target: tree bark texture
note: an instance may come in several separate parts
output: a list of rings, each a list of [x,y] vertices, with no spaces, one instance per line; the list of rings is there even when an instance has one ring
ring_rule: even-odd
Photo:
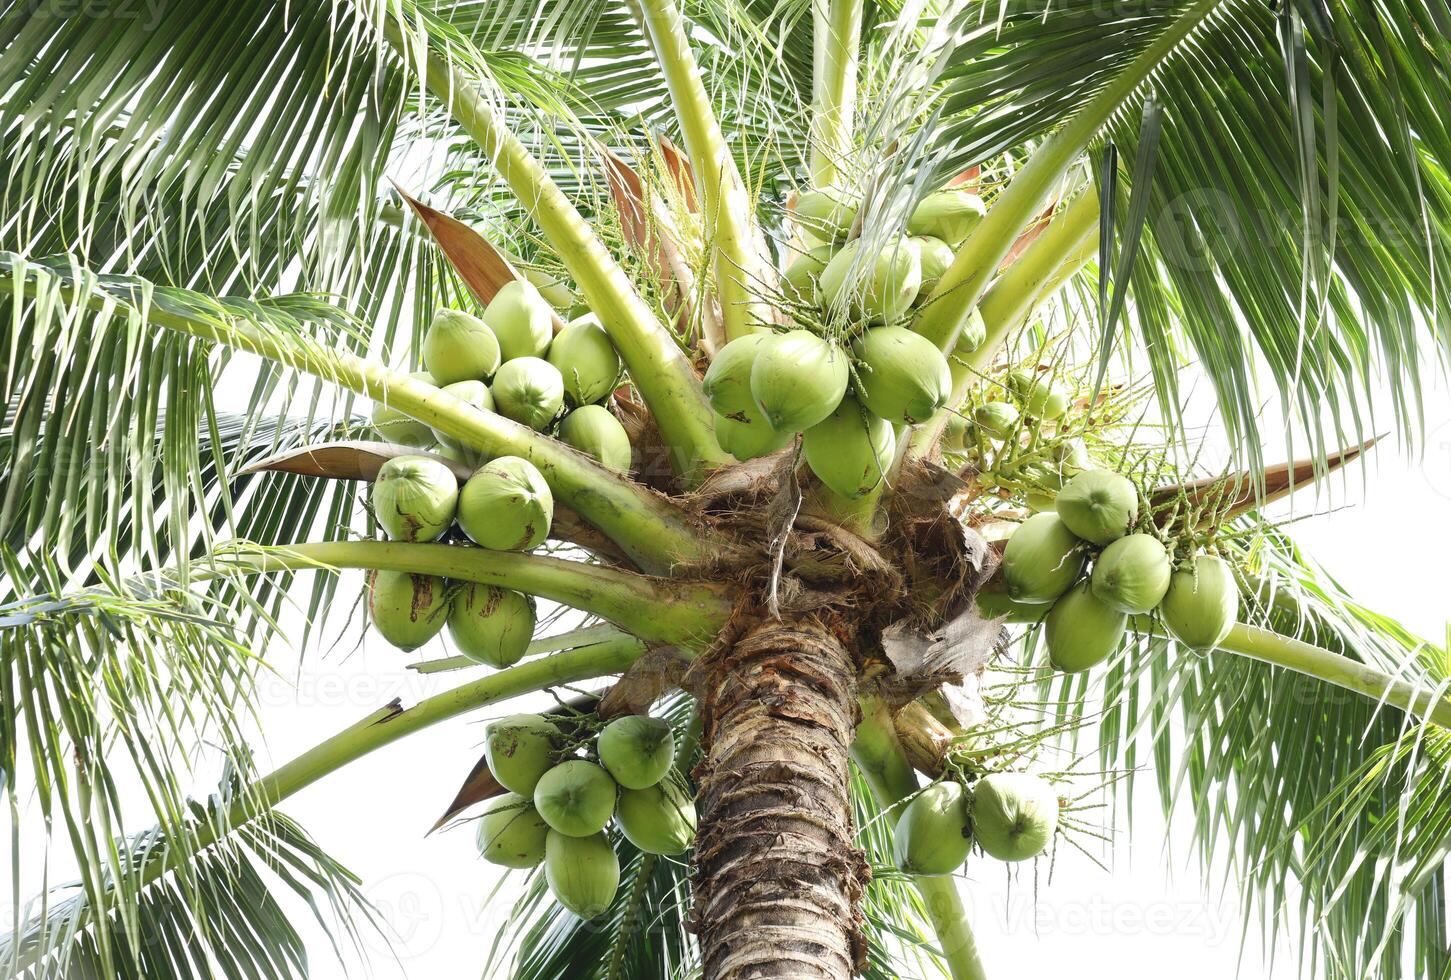
[[[759,623],[730,648],[713,654],[707,666],[703,732],[705,755],[697,771],[701,820],[696,849],[694,920],[700,939],[706,980],[789,978],[793,980],[844,980],[856,974],[864,955],[858,904],[870,872],[853,838],[849,781],[849,751],[857,716],[855,668],[847,647],[824,623],[811,621]]]

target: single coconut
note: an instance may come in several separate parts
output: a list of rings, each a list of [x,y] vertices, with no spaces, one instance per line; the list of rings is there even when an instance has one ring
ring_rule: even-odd
[[[561,736],[558,728],[546,718],[535,714],[518,714],[503,718],[485,727],[484,748],[485,760],[493,777],[507,789],[531,800],[540,778],[553,767]]]
[[[720,415],[741,422],[750,422],[749,416],[758,416],[751,393],[751,373],[761,346],[770,335],[754,332],[731,341],[717,351],[704,376],[702,383],[703,390],[714,411]]]
[[[931,341],[909,329],[888,326],[866,330],[854,343],[853,350],[857,360],[858,383],[861,399],[869,410],[880,417],[896,423],[917,424],[927,421],[946,404],[952,389],[952,377],[947,359]]]
[[[1171,566],[1169,554],[1162,543],[1150,534],[1137,533],[1118,538],[1106,547],[1095,563],[1092,575],[1092,585],[1095,595],[1106,604],[1120,611],[1131,614],[1147,613],[1159,604],[1164,597],[1170,584]]]
[[[912,239],[918,244],[921,269],[921,281],[919,299],[925,299],[952,263],[955,256],[952,246],[942,239],[930,236],[922,236]]]
[[[685,853],[694,837],[696,826],[696,812],[693,800],[671,780],[664,780],[646,788],[621,790],[617,805],[616,818],[625,837],[640,850],[646,853],[672,856]]]
[[[1002,861],[1015,862],[1033,858],[1047,850],[1057,829],[1059,818],[1059,799],[1051,784],[1040,777],[1024,773],[994,773],[980,779],[973,787],[971,813],[974,836],[985,853]]]
[[[478,847],[483,858],[493,864],[509,868],[524,869],[536,867],[544,858],[549,827],[542,819],[528,799],[516,793],[510,792],[489,801],[479,824],[477,835]]]
[[[1239,589],[1231,566],[1221,558],[1207,555],[1196,556],[1189,567],[1175,571],[1159,608],[1164,624],[1175,637],[1192,649],[1204,651],[1217,647],[1222,643],[1238,619],[1239,605]]]
[[[422,346],[423,362],[438,385],[446,385],[461,381],[485,379],[492,376],[501,363],[500,343],[488,324],[476,317],[458,310],[442,309],[436,313],[427,330]]]
[[[628,789],[642,789],[658,782],[666,775],[674,761],[674,739],[670,725],[662,719],[639,715],[629,715],[613,720],[603,728],[597,739],[597,749],[600,762],[619,785]]]
[[[546,883],[557,901],[570,912],[583,919],[592,919],[606,911],[613,902],[619,884],[620,870],[618,859],[606,836],[601,832],[588,837],[573,837],[552,831],[547,835],[544,862]]]
[[[973,422],[983,433],[997,440],[1005,439],[1017,431],[1020,418],[1020,414],[1017,408],[1009,402],[996,401],[985,403],[976,407],[973,412]]]
[[[385,398],[374,402],[371,417],[372,425],[383,440],[425,449],[433,440],[432,431],[427,425],[390,406]],[[428,372],[412,372],[410,377],[435,385],[436,381]]]
[[[799,225],[821,240],[843,239],[849,232],[861,203],[839,188],[827,187],[820,189],[807,191],[799,195],[794,210],[795,218]]]
[[[785,447],[795,435],[790,432],[777,432],[768,425],[758,412],[752,409],[746,422],[716,414],[714,418],[715,435],[720,446],[738,460],[743,461],[771,454]]]
[[[553,310],[534,285],[524,280],[514,280],[502,286],[484,310],[483,320],[494,333],[504,362],[523,357],[542,357],[549,346],[553,335]]]
[[[895,863],[900,870],[914,875],[935,876],[951,874],[963,865],[969,853],[972,841],[967,805],[967,795],[961,784],[951,781],[942,781],[929,786],[914,796],[902,811],[894,832],[893,846]]]
[[[986,214],[986,209],[979,194],[960,188],[946,188],[928,194],[915,208],[908,220],[907,229],[911,235],[937,237],[954,248],[964,241]]]
[[[632,457],[632,448],[627,432],[617,418],[605,406],[594,404],[580,407],[568,413],[559,425],[558,438],[572,447],[593,457],[609,469],[619,473],[629,473]]]
[[[533,598],[516,591],[479,583],[467,583],[456,591],[451,600],[448,621],[450,636],[463,655],[480,664],[497,668],[509,667],[522,659],[532,638],[536,616]]]
[[[1065,672],[1080,672],[1103,662],[1119,648],[1126,631],[1127,615],[1105,604],[1095,596],[1089,583],[1084,581],[1077,584],[1054,603],[1045,620],[1046,642],[1052,667]]]
[[[565,383],[560,371],[553,365],[539,357],[525,356],[506,361],[495,375],[492,392],[498,411],[508,418],[542,432],[559,414],[564,406]]]
[[[1122,475],[1104,470],[1086,470],[1069,479],[1057,496],[1057,511],[1064,523],[1078,536],[1101,547],[1125,535],[1138,518],[1138,493],[1133,483]]]
[[[598,833],[608,824],[615,808],[617,788],[613,779],[600,766],[582,759],[570,759],[555,766],[541,776],[535,788],[532,799],[541,816],[552,829],[568,836],[585,837]]]
[[[539,546],[547,538],[553,514],[553,497],[548,485],[536,466],[519,457],[503,456],[484,463],[465,483],[459,495],[457,518],[460,526],[471,540],[484,547],[499,550],[527,551]]]
[[[978,308],[974,307],[963,325],[954,348],[955,352],[960,355],[967,355],[976,351],[985,343],[987,335],[986,325]],[[953,297],[949,294],[942,297],[942,301],[952,301]]]
[[[971,421],[957,410],[948,414],[944,428],[941,444],[945,451],[960,453],[966,451],[971,437]]]
[[[621,361],[609,337],[596,316],[590,314],[572,321],[554,338],[549,347],[547,359],[562,376],[566,401],[574,407],[599,402],[613,391],[621,371]]]
[[[443,461],[427,456],[408,455],[390,458],[380,468],[371,489],[371,500],[375,516],[389,537],[396,540],[426,542],[435,540],[447,530],[454,520],[458,497],[458,479]]]
[[[788,298],[807,305],[816,306],[820,304],[819,277],[837,249],[831,245],[819,245],[799,254],[787,266],[782,277],[783,290]]]
[[[1002,570],[1009,596],[1019,602],[1034,603],[1052,602],[1069,589],[1081,576],[1086,560],[1084,543],[1073,534],[1056,514],[1040,513],[1025,520],[1010,538],[1004,552]]]
[[[824,308],[845,310],[852,318],[871,323],[888,323],[901,318],[911,306],[921,289],[921,264],[917,246],[907,239],[894,239],[864,261],[860,255],[863,239],[858,238],[848,243],[834,255],[820,276],[821,297]]]
[[[467,380],[445,385],[442,390],[451,396],[458,399],[477,411],[484,412],[495,412],[495,402],[488,387],[483,381]],[[451,450],[460,450],[464,448],[457,440],[436,428],[433,433],[439,444]]]
[[[447,617],[447,600],[444,580],[438,577],[375,569],[369,573],[368,608],[373,624],[381,635],[393,645],[405,651],[414,650],[430,640],[442,629]]]
[[[1020,371],[1010,372],[1007,381],[1008,386],[1023,407],[1025,414],[1036,419],[1048,421],[1056,420],[1065,414],[1070,404],[1070,395],[1045,377]]]
[[[809,467],[821,482],[838,495],[852,499],[861,497],[879,485],[894,458],[896,439],[892,425],[884,419],[865,411],[855,398],[848,394],[826,419],[806,430],[803,436],[803,454]]]
[[[779,432],[796,432],[809,428],[826,418],[840,403],[845,394],[849,378],[848,358],[833,344],[806,329],[769,335],[761,344],[752,366],[750,386],[754,404],[770,427]]]
[[[528,282],[532,284],[551,307],[556,310],[569,310],[577,301],[577,297],[567,281],[542,269],[530,266],[522,266],[520,270]]]

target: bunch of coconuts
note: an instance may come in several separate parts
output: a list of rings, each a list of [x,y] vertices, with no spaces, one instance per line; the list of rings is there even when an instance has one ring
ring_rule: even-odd
[[[674,772],[675,744],[671,727],[665,720],[641,715],[624,716],[607,723],[592,740],[573,747],[557,725],[541,715],[521,714],[495,721],[486,729],[485,754],[492,775],[509,792],[490,801],[478,827],[478,845],[483,858],[502,867],[525,869],[544,864],[546,881],[557,902],[580,918],[591,919],[611,905],[619,883],[620,865],[606,829],[613,820],[621,834],[643,853],[674,856],[685,853],[694,838],[696,817],[693,800]]]
[[[532,283],[520,279],[502,287],[479,318],[458,310],[440,309],[428,327],[421,349],[426,371],[416,374],[479,410],[496,412],[539,431],[548,432],[617,472],[629,470],[632,447],[624,427],[601,402],[612,394],[621,375],[621,361],[604,330],[592,315],[580,316],[553,334],[553,309]],[[539,470],[524,458],[505,456],[484,461],[446,436],[380,402],[374,406],[373,425],[384,439],[430,450],[428,454],[397,456],[383,464],[372,487],[371,507],[380,526],[395,541],[430,542],[454,535],[453,525],[474,545],[497,550],[529,551],[547,538],[553,514],[553,495]],[[374,625],[389,642],[409,651],[435,637],[447,622],[452,638],[462,654],[488,666],[507,667],[523,657],[534,629],[535,611],[532,598],[511,590],[480,584],[451,584],[433,576],[381,571],[369,576],[369,607]],[[463,487],[441,456],[475,468]]]
[[[868,254],[863,238],[848,239],[859,205],[834,187],[803,193],[795,208],[796,219],[811,246],[783,270],[783,290],[787,303],[815,307],[826,321],[846,321],[843,345],[808,327],[738,337],[718,352],[704,378],[704,390],[714,411],[716,436],[724,449],[742,461],[775,452],[801,432],[803,456],[814,475],[835,494],[855,499],[877,488],[890,464],[903,428],[927,421],[947,403],[953,386],[947,358],[933,343],[901,324],[916,303],[924,299],[951,262],[955,249],[983,216],[983,203],[974,192],[949,188],[929,194],[911,214],[907,234]],[[965,333],[968,350],[983,341],[980,317]]]
[[[1097,665],[1116,652],[1125,637],[1129,616],[1155,613],[1172,635],[1193,650],[1209,650],[1222,642],[1238,618],[1239,591],[1230,565],[1219,557],[1199,553],[1175,568],[1169,550],[1147,521],[1140,531],[1139,491],[1132,481],[1117,473],[1092,468],[1070,478],[1056,496],[1056,512],[1037,513],[1017,527],[1004,550],[1002,574],[1009,596],[1020,603],[1049,605],[1045,621],[1046,644],[1052,666],[1066,672],[1079,672]]]
[[[953,873],[964,864],[974,843],[987,855],[1005,862],[1027,861],[1047,851],[1059,825],[1060,800],[1052,785],[1040,776],[1017,772],[997,772],[980,777],[970,788],[951,778],[929,785],[912,798],[901,813],[894,834],[894,859],[900,870],[914,875],[937,876]]]

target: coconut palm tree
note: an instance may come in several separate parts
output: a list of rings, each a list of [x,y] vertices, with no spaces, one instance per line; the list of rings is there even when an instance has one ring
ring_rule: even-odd
[[[537,691],[587,687],[549,714],[573,752],[610,718],[653,708],[676,732],[675,781],[693,796],[699,828],[688,859],[656,855],[611,831],[619,882],[592,923],[558,905],[540,869],[488,976],[985,977],[956,877],[925,873],[954,818],[970,863],[1070,846],[1105,830],[1087,804],[1132,782],[1112,775],[1150,766],[1163,801],[1191,809],[1198,845],[1236,868],[1252,914],[1302,939],[1305,972],[1338,977],[1451,977],[1444,913],[1451,711],[1445,653],[1362,606],[1316,569],[1262,507],[1354,460],[1387,411],[1401,440],[1417,442],[1421,384],[1445,362],[1451,216],[1451,9],[1438,0],[1397,4],[1183,0],[1101,3],[646,0],[228,2],[5,5],[0,24],[4,318],[0,781],[10,805],[13,859],[42,840],[81,869],[75,883],[13,875],[16,909],[0,949],[7,976],[303,977],[306,950],[286,911],[299,895],[345,940],[370,919],[358,881],[280,809],[291,795],[388,743]],[[347,569],[370,570],[373,616],[385,625],[385,580],[433,611],[483,585],[578,610],[577,627],[531,640],[525,661],[487,671],[464,655],[423,659],[419,669],[472,671],[447,693],[378,710],[269,773],[246,748],[267,650],[301,609],[309,637],[332,643],[361,605],[335,589]],[[546,417],[524,425],[496,385],[488,406],[423,377],[460,355],[423,344],[437,310],[483,313],[504,292],[552,301],[551,332],[588,313],[624,367],[602,397],[632,445],[629,464],[608,466]],[[426,456],[462,482],[485,460],[521,457],[555,502],[546,543],[528,551],[381,535],[371,483],[399,455]],[[1016,529],[1069,526],[1051,510],[1081,472],[1118,472],[1130,489],[1121,523],[1161,550],[1154,567],[1197,596],[1210,553],[1226,561],[1237,620],[1198,643],[1162,588],[1105,632],[1072,618],[1068,597],[1107,608],[1114,558],[1077,536],[1051,561]],[[752,350],[744,408],[728,419],[701,380],[727,349]],[[1186,373],[1213,389],[1216,457],[1187,413]],[[448,816],[471,820],[504,789],[483,763]],[[908,362],[872,354],[862,327],[917,336]],[[1304,449],[1293,466],[1262,458],[1266,417]]]

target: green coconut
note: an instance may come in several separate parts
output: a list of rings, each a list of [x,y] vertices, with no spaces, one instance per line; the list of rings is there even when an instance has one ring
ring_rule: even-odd
[[[621,361],[608,335],[593,313],[572,321],[555,336],[549,347],[547,359],[562,375],[566,401],[573,406],[592,404],[608,396],[614,389],[621,372]]]
[[[503,285],[485,309],[483,319],[496,336],[504,362],[522,357],[542,357],[549,346],[553,335],[553,310],[534,285],[525,280],[515,280]]]
[[[985,403],[976,407],[973,412],[973,423],[986,435],[999,440],[1007,438],[1017,431],[1020,418],[1020,414],[1017,408],[1009,402],[997,401]]]
[[[671,856],[685,853],[694,837],[696,826],[696,810],[693,800],[674,781],[666,780],[642,789],[623,789],[620,793],[615,816],[625,837],[640,850],[646,853]]]
[[[914,875],[937,876],[953,873],[964,864],[970,850],[972,839],[967,804],[967,795],[962,785],[952,781],[942,781],[929,786],[914,796],[902,811],[895,829],[893,845],[895,863],[900,870]]]
[[[405,651],[414,650],[430,640],[441,630],[447,617],[446,582],[438,577],[375,569],[368,575],[368,608],[373,625],[388,642]]]
[[[480,546],[497,550],[527,551],[539,546],[547,537],[552,520],[553,498],[549,487],[537,468],[521,457],[504,456],[485,462],[467,481],[460,492],[457,515],[458,523],[468,537]]]
[[[1095,596],[1089,583],[1084,581],[1077,584],[1054,603],[1045,620],[1046,642],[1051,663],[1058,671],[1077,672],[1086,670],[1104,661],[1118,649],[1125,635],[1127,618],[1125,614],[1108,606]]]
[[[909,329],[887,326],[867,330],[853,343],[861,399],[871,412],[892,422],[914,424],[924,423],[946,404],[952,389],[951,371],[946,357],[929,339]]]
[[[1239,605],[1239,589],[1231,566],[1221,558],[1201,554],[1194,558],[1190,566],[1172,573],[1169,586],[1158,609],[1165,625],[1174,636],[1190,648],[1203,651],[1217,647],[1222,643],[1238,619]]]
[[[762,342],[752,365],[750,387],[755,406],[770,427],[779,432],[795,432],[804,430],[822,421],[839,405],[845,394],[849,378],[848,358],[834,344],[806,329],[768,335]]]
[[[425,448],[434,441],[431,429],[425,424],[390,406],[385,395],[382,400],[374,402],[371,415],[372,425],[382,439],[391,442]],[[411,377],[433,385],[437,381],[427,371],[411,372]]]
[[[544,862],[546,882],[555,898],[564,908],[583,919],[591,919],[605,912],[613,902],[619,884],[620,870],[618,859],[606,836],[602,832],[586,837],[572,837],[552,831],[547,835]]]
[[[1107,546],[1096,561],[1092,575],[1092,585],[1095,595],[1106,604],[1120,611],[1131,614],[1147,613],[1159,604],[1166,594],[1171,578],[1171,566],[1169,554],[1162,543],[1150,534],[1134,533],[1117,539]]]
[[[1020,602],[1045,603],[1054,601],[1074,584],[1082,574],[1086,559],[1086,551],[1082,541],[1073,534],[1056,514],[1040,513],[1029,518],[1021,524],[1008,541],[1002,561],[1002,573],[1010,597]]]
[[[828,240],[844,238],[849,232],[860,205],[853,197],[839,188],[828,187],[822,189],[806,191],[799,196],[795,206],[795,218],[800,225],[818,238]]]
[[[1025,494],[1024,501],[1029,510],[1035,513],[1056,512],[1056,495],[1040,492],[1030,491]]]
[[[1047,850],[1057,829],[1059,818],[1059,799],[1051,784],[1040,777],[1024,773],[994,773],[980,779],[973,788],[971,811],[974,835],[985,853],[1002,861],[1015,862],[1033,858]]]
[[[542,819],[528,799],[510,791],[488,802],[479,824],[477,835],[478,847],[483,858],[491,863],[509,868],[524,869],[536,867],[544,858],[549,827]]]
[[[894,239],[865,261],[859,260],[863,239],[858,238],[848,243],[834,255],[820,276],[821,299],[824,308],[845,310],[852,318],[871,323],[888,323],[901,318],[910,308],[921,288],[921,263],[918,249],[909,239]]]
[[[795,435],[790,432],[777,432],[768,425],[758,412],[753,409],[749,412],[749,420],[745,422],[715,414],[714,419],[715,435],[721,447],[738,460],[744,461],[773,453],[787,445]]]
[[[435,540],[447,530],[454,520],[458,497],[458,479],[443,461],[427,456],[407,455],[390,458],[380,468],[371,489],[371,501],[375,516],[389,537],[396,540],[424,542]]]
[[[814,306],[820,304],[819,277],[837,249],[831,245],[819,245],[799,254],[787,266],[782,277],[783,290],[787,297],[801,303]]]
[[[853,499],[863,496],[879,485],[893,460],[897,440],[892,425],[884,419],[864,411],[857,399],[848,394],[826,419],[804,431],[802,449],[808,466],[821,482],[838,495]]]
[[[494,412],[496,406],[488,385],[478,380],[465,380],[444,386],[442,390],[477,410],[484,412]],[[455,439],[440,430],[434,429],[433,434],[439,444],[453,450],[459,450],[465,447]]]
[[[548,719],[536,714],[517,714],[492,722],[485,728],[484,745],[485,760],[493,777],[507,789],[531,800],[540,778],[552,768],[561,740],[559,729]]]
[[[1138,517],[1138,495],[1134,484],[1122,475],[1104,470],[1086,470],[1069,479],[1057,496],[1057,511],[1064,522],[1077,536],[1100,546],[1108,544],[1126,534]]]
[[[534,286],[549,305],[556,310],[569,310],[577,301],[577,296],[566,280],[539,268],[521,265],[521,270],[526,280]]]
[[[456,591],[451,601],[448,623],[450,635],[462,654],[475,662],[497,668],[510,667],[524,657],[531,640],[535,624],[535,609],[533,599],[516,591],[479,583],[468,583]]]
[[[559,440],[595,458],[607,468],[619,473],[627,473],[631,467],[632,449],[627,432],[617,418],[604,406],[592,403],[573,410],[561,421],[558,431]]]
[[[758,353],[769,335],[755,332],[732,340],[717,351],[702,381],[703,390],[714,411],[721,416],[744,423],[759,415],[751,394],[751,374]]]
[[[955,411],[948,414],[944,428],[941,444],[944,450],[951,452],[965,452],[971,439],[971,421],[959,412]]]
[[[928,194],[915,208],[908,220],[907,229],[910,235],[931,236],[942,240],[954,248],[964,241],[986,214],[986,209],[979,194],[960,188],[946,188]]]
[[[921,271],[921,281],[919,299],[925,299],[949,267],[955,256],[952,246],[942,239],[930,236],[920,236],[912,239],[918,246]]]
[[[490,326],[479,318],[458,310],[442,309],[436,313],[427,330],[422,346],[423,362],[439,386],[461,381],[485,379],[492,376],[501,363],[500,343]]]
[[[985,343],[987,335],[986,325],[978,308],[974,306],[963,326],[954,348],[957,354],[965,356],[976,351]]]
[[[1068,393],[1045,377],[1015,370],[1008,375],[1007,382],[1009,388],[1023,407],[1025,414],[1036,419],[1048,421],[1059,419],[1067,412],[1071,399]]]
[[[594,763],[581,759],[569,759],[551,768],[539,778],[532,797],[534,805],[551,829],[568,836],[585,837],[598,833],[608,824],[615,808],[617,789],[616,783],[604,769]]]
[[[515,421],[539,431],[545,430],[564,407],[565,383],[560,371],[552,364],[538,357],[524,356],[507,361],[494,376],[492,392],[498,412]]]
[[[602,729],[597,738],[597,751],[601,764],[620,786],[630,789],[641,789],[656,784],[666,775],[673,763],[675,749],[673,733],[669,724],[662,719],[641,715],[630,715],[614,719]]]

